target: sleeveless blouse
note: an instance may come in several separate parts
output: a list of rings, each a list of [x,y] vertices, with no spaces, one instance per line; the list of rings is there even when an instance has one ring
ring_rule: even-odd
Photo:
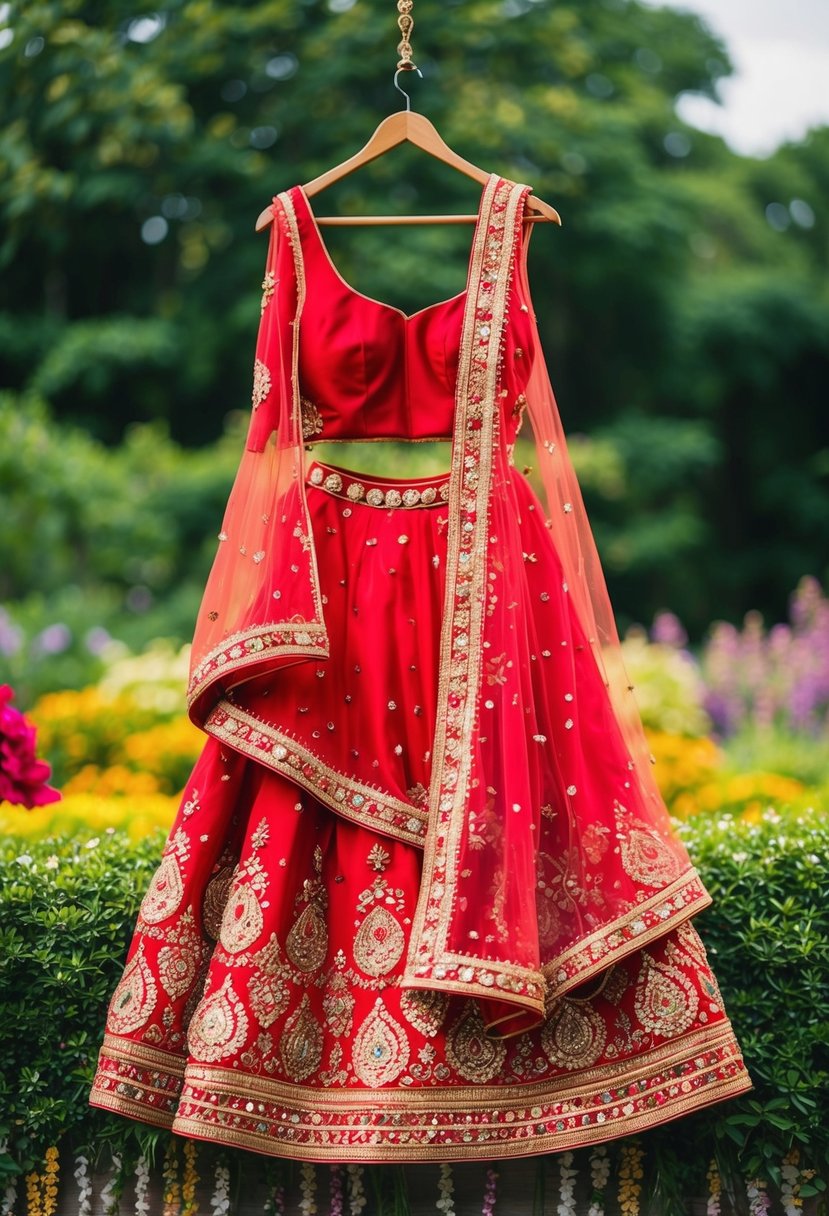
[[[299,371],[307,437],[321,440],[407,440],[452,439],[462,325],[467,289],[410,314],[360,292],[347,283],[333,263],[306,194],[298,185],[289,192],[293,199],[306,272],[306,296],[300,340]],[[515,437],[530,365],[529,305],[524,290],[526,275],[517,276],[506,339],[506,360],[515,364],[511,388],[511,407],[505,420],[508,443]]]

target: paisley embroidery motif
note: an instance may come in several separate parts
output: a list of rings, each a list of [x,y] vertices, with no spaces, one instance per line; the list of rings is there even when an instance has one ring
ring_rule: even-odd
[[[324,918],[316,904],[312,902],[308,904],[293,925],[286,940],[285,949],[290,961],[302,972],[310,972],[319,968],[325,960],[328,948],[328,931]]]
[[[270,371],[263,361],[257,358],[254,363],[254,371],[252,395],[252,406],[254,410],[264,401],[270,391],[271,385],[271,376]]]
[[[285,1074],[291,1080],[299,1082],[318,1070],[322,1058],[323,1035],[322,1027],[312,1013],[308,994],[305,993],[297,1010],[287,1019],[280,1041],[279,1048]]]
[[[596,1062],[604,1050],[607,1034],[604,1021],[591,1007],[563,999],[544,1025],[542,1033],[542,1044],[545,1054],[554,1066],[570,1071],[589,1067]]]
[[[114,1034],[123,1035],[131,1033],[145,1024],[154,1010],[157,997],[157,987],[149,966],[144,956],[142,943],[125,970],[110,1003],[106,1029]]]
[[[234,876],[235,866],[231,864],[224,866],[215,873],[208,883],[203,898],[203,928],[205,933],[216,941],[219,936],[229,889]]]
[[[681,1034],[690,1027],[696,1016],[699,1003],[698,994],[691,979],[678,968],[657,962],[645,952],[642,967],[637,980],[634,1001],[635,1013],[644,1028],[667,1038],[674,1037]]]
[[[202,1061],[213,1062],[239,1051],[245,1041],[248,1027],[248,1018],[242,1002],[232,987],[231,977],[227,976],[219,989],[202,999],[195,1012],[190,1024],[188,1035],[188,1048],[195,1058]]]
[[[336,973],[331,977],[323,998],[322,1006],[326,1024],[333,1035],[338,1036],[350,1035],[352,1026],[353,1012],[355,1000],[349,989],[348,981],[343,975]]]
[[[627,809],[616,801],[614,808],[624,870],[634,880],[653,887],[664,887],[680,875],[680,861],[657,832],[636,820],[629,819]]]
[[[222,946],[229,954],[237,954],[246,949],[256,941],[262,932],[263,926],[263,915],[257,895],[250,884],[244,883],[234,887],[225,907],[221,925],[220,940]]]
[[[486,1034],[477,1001],[467,1000],[465,1010],[450,1028],[446,1041],[446,1058],[454,1070],[464,1079],[477,1083],[487,1083],[500,1072],[506,1055],[506,1044],[502,1039],[491,1037]]]
[[[352,1058],[355,1074],[365,1085],[375,1087],[390,1083],[395,1080],[406,1067],[409,1057],[409,1046],[405,1031],[383,1006],[382,1000],[378,998],[373,1009],[361,1026],[354,1040]]]
[[[370,911],[356,934],[354,944],[354,958],[358,965],[366,974],[376,977],[386,974],[393,969],[400,959],[405,946],[405,939],[403,931],[398,921],[386,908],[378,905]]]
[[[184,892],[182,876],[177,859],[173,853],[166,853],[153,877],[142,902],[139,915],[147,924],[155,924],[171,916],[178,908],[182,900]]]
[[[426,1037],[431,1038],[436,1035],[443,1023],[449,1003],[448,993],[442,991],[426,989],[409,989],[402,993],[400,1004],[401,1012],[413,1027]]]
[[[196,979],[202,958],[202,940],[195,926],[192,910],[188,909],[182,917],[178,926],[167,935],[167,943],[158,953],[158,971],[161,984],[165,991],[173,1001],[187,994]]]

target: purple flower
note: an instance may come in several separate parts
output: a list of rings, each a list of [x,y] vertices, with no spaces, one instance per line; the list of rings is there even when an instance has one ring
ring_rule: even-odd
[[[702,672],[707,685],[705,706],[720,734],[731,735],[747,724],[765,730],[773,727],[819,734],[829,728],[829,603],[816,579],[803,578],[791,601],[790,624],[776,624],[767,633],[761,616],[755,612],[747,614],[742,630],[721,622],[713,627],[702,657]]]
[[[10,656],[15,654],[20,650],[22,643],[22,630],[16,626],[4,608],[0,607],[0,656]]]
[[[681,649],[688,643],[688,636],[678,617],[671,612],[661,612],[655,616],[651,630],[651,641],[677,649]]]
[[[72,641],[72,633],[68,626],[60,622],[48,626],[35,636],[32,642],[32,649],[34,653],[42,655],[53,655],[62,653],[68,649]]]

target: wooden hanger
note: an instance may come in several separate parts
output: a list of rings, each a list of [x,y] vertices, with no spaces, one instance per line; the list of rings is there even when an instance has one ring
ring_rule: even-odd
[[[425,152],[483,185],[491,174],[462,157],[447,145],[429,119],[410,108],[410,96],[396,83],[399,70],[395,74],[395,86],[407,97],[407,109],[390,114],[379,125],[369,140],[357,153],[314,179],[302,188],[310,197],[402,143],[411,143]],[[466,223],[476,222],[477,215],[451,214],[439,215],[325,216],[317,218],[318,224],[339,225]],[[533,195],[528,195],[526,220],[561,223],[561,219],[554,207]],[[269,207],[260,213],[256,223],[256,231],[263,230],[273,219],[273,210]]]

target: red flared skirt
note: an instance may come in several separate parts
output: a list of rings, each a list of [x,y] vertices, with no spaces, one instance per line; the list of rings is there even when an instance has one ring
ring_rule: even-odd
[[[401,984],[420,881],[437,693],[446,542],[448,476],[418,481],[368,478],[316,463],[308,471],[308,488],[331,651],[329,660],[304,662],[242,685],[213,710],[205,726],[210,736],[186,786],[159,868],[144,898],[124,974],[112,998],[91,1103],[188,1135],[268,1154],[317,1160],[409,1161],[507,1157],[553,1151],[630,1134],[751,1087],[702,944],[687,915],[619,949],[587,982],[552,1001],[543,1025],[505,1038],[488,1031],[486,1001]],[[540,506],[523,478],[525,553],[540,588],[557,580]],[[614,742],[597,733],[590,770],[612,774],[625,767]],[[572,695],[556,687],[555,665],[539,666],[547,705]],[[607,827],[591,835],[592,808],[585,805],[581,839],[600,856]],[[599,673],[585,665],[580,701],[603,697]],[[554,628],[556,606],[540,593],[539,636]]]

